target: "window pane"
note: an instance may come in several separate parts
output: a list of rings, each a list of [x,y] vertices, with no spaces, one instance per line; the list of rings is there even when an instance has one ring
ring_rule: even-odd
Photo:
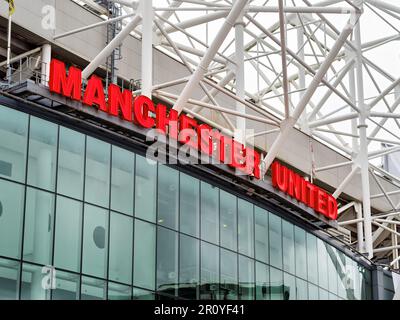
[[[133,288],[133,300],[155,300],[155,297],[153,292],[141,289],[135,288]]]
[[[295,255],[294,232],[294,228],[293,224],[287,221],[283,220],[282,222],[283,242],[283,269],[287,272],[292,273],[290,274],[295,274]]]
[[[256,299],[259,300],[270,300],[270,281],[269,266],[266,265],[259,262],[256,262]]]
[[[99,140],[87,136],[86,172],[85,179],[85,201],[108,208],[109,206],[109,192],[110,170],[110,145]]]
[[[220,189],[220,236],[221,246],[222,246],[235,251],[237,250],[237,198],[234,196]]]
[[[255,207],[255,255],[256,259],[269,264],[269,230],[268,215],[269,215],[267,211],[258,207]]]
[[[250,257],[254,257],[254,209],[253,211],[254,206],[250,203],[241,199],[238,199],[238,235],[239,239],[238,248],[239,252]]]
[[[54,124],[35,117],[31,117],[30,125],[29,152],[28,175],[28,184],[51,191],[53,191],[55,186],[56,156],[57,158],[57,146],[58,126]]]
[[[240,300],[254,300],[254,292],[255,288],[254,277],[254,260],[248,258],[243,256],[239,255],[239,296]]]
[[[200,198],[199,180],[182,173],[180,175],[180,232],[186,233],[193,236],[198,237],[199,235],[199,225],[200,209],[200,205],[199,196]]]
[[[35,266],[30,264],[24,263],[23,266],[21,284],[21,300],[49,300],[50,298],[52,279],[55,280],[51,276],[48,269],[44,268],[40,266]],[[48,285],[48,287],[42,287],[42,281]],[[54,273],[53,276],[57,276]],[[47,281],[43,281],[46,279]]]
[[[275,215],[270,213],[269,216],[269,234],[270,240],[269,238],[270,248],[270,264],[278,268],[282,269],[282,227],[281,218]]]
[[[271,267],[270,268],[270,280],[271,286],[270,290],[271,296],[271,300],[283,300],[283,285],[284,287],[283,278],[283,273],[281,270]]]
[[[135,230],[134,235],[135,239],[134,244],[134,284],[140,287],[151,289],[154,289],[155,285],[155,265],[156,245],[156,241],[155,226],[145,222],[139,220],[135,220]]]
[[[337,251],[337,270],[336,275],[337,273],[338,289],[338,296],[341,298],[346,298],[346,285],[347,287],[346,281],[347,277],[346,276],[346,257],[342,251],[338,250]]]
[[[201,299],[208,300],[216,300],[219,289],[219,247],[203,242],[201,242]]]
[[[52,300],[79,300],[79,290],[80,284],[79,279],[79,275],[58,271],[56,273],[56,289],[52,291]]]
[[[84,161],[85,149],[85,136],[78,132],[62,127],[60,129],[58,171],[57,192],[61,194],[81,200],[83,197]]]
[[[82,203],[62,197],[57,197],[56,223],[54,261],[55,266],[60,268],[78,272],[80,271],[81,251],[81,241],[82,219]]]
[[[129,286],[122,285],[114,283],[109,282],[108,285],[108,300],[131,300],[132,298],[132,288]]]
[[[308,300],[308,283],[305,281],[299,278],[296,278],[296,284],[297,300]]]
[[[308,277],[308,281],[309,281],[315,284],[318,284],[318,262],[317,258],[318,254],[317,247],[317,239],[314,235],[307,233],[307,263]]]
[[[180,262],[179,269],[179,296],[188,299],[198,299],[199,277],[199,241],[193,238],[181,234],[180,239]]]
[[[106,282],[103,280],[86,277],[82,277],[81,296],[81,300],[105,300],[107,291],[106,290]]]
[[[329,300],[329,292],[321,288],[319,288],[319,300]]]
[[[145,158],[137,155],[136,157],[135,184],[135,215],[140,218],[152,222],[156,222],[156,205],[157,165],[155,164],[149,164]]]
[[[284,290],[283,297],[284,295],[284,300],[295,300],[297,299],[296,294],[296,281],[295,277],[287,273],[284,273]]]
[[[0,176],[20,182],[24,182],[25,178],[26,164],[27,140],[28,124],[28,115],[2,106],[0,106]]]
[[[133,198],[134,190],[133,192],[134,182],[134,154],[126,150],[113,146],[112,149],[112,172],[111,195],[111,209],[130,215],[133,215]]]
[[[221,248],[220,251],[221,274],[220,275],[220,300],[238,300],[238,273],[237,269],[238,259],[237,254]]]
[[[110,238],[109,261],[109,279],[115,281],[128,284],[132,284],[132,256],[133,234],[133,218],[132,218],[115,213],[111,213],[110,228]]]
[[[337,272],[336,267],[337,263],[336,262],[337,257],[336,256],[336,249],[330,246],[327,247],[328,263],[328,284],[329,292],[332,293],[337,294]]]
[[[47,265],[51,263],[53,231],[54,215],[54,195],[50,193],[28,188],[26,198],[25,228],[24,237],[24,251],[23,256],[26,261],[34,262],[40,264]]]
[[[160,227],[158,227],[157,242],[157,290],[162,293],[166,293],[170,295],[174,295],[176,294],[175,290],[177,286],[178,280],[178,237],[176,232]]]
[[[20,254],[20,246],[22,235],[22,223],[24,203],[24,187],[17,184],[0,180],[0,255],[13,258],[19,258]]]
[[[106,269],[108,234],[107,228],[108,220],[108,211],[89,205],[85,205],[84,212],[84,224],[83,247],[83,264],[82,271],[83,273],[99,277],[104,278],[106,274]]]
[[[170,168],[166,166],[160,165],[158,171],[158,223],[164,226],[177,230],[178,228],[178,212],[179,190],[179,173],[177,170]]]
[[[219,189],[207,183],[201,182],[201,235],[204,240],[217,244],[219,243]]]
[[[19,274],[19,263],[11,260],[0,259],[0,300],[17,300],[17,289]]]
[[[327,290],[328,288],[328,269],[327,262],[328,256],[327,258],[326,243],[319,239],[317,240],[318,260],[318,279],[319,286]]]
[[[308,285],[308,299],[311,300],[319,300],[319,291],[318,287],[310,283]]]
[[[296,260],[296,276],[300,277],[304,279],[307,279],[307,267],[306,246],[306,235],[305,230],[302,229],[296,226],[295,227],[294,229],[295,233],[295,238]]]

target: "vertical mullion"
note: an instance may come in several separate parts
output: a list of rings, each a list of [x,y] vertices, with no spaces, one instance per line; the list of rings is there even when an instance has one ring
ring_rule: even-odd
[[[109,159],[109,189],[108,210],[107,241],[107,247],[105,261],[106,259],[106,264],[105,268],[106,268],[105,272],[106,276],[106,283],[105,290],[106,290],[105,294],[106,300],[108,300],[109,278],[109,262],[110,250],[110,246],[111,218],[111,203],[112,181],[112,168],[113,152],[113,148],[111,144],[109,144],[109,150],[110,154]]]

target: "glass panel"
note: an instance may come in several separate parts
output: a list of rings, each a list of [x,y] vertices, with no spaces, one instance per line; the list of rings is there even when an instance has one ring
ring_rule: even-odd
[[[338,292],[338,296],[341,298],[346,298],[346,278],[347,280],[346,273],[346,258],[344,254],[344,253],[339,250],[337,252],[337,270]]]
[[[317,258],[318,254],[317,247],[317,239],[314,235],[307,233],[307,263],[308,277],[308,281],[309,281],[315,284],[318,284],[318,262]]]
[[[60,268],[78,272],[80,271],[81,251],[82,214],[82,203],[62,197],[57,197],[56,223],[54,261],[55,266]]]
[[[110,228],[110,238],[109,261],[109,279],[115,281],[128,284],[132,284],[132,257],[133,235],[133,218],[132,218],[115,213],[111,213]]]
[[[135,230],[134,235],[135,239],[134,244],[134,284],[138,286],[143,288],[154,289],[155,285],[155,266],[156,244],[156,239],[155,226],[151,224],[137,220],[135,220]]]
[[[337,294],[337,272],[336,268],[337,262],[337,256],[336,249],[330,246],[327,247],[328,263],[328,284],[329,292],[332,293]]]
[[[282,219],[276,215],[269,213],[269,234],[270,240],[269,238],[270,248],[270,264],[278,268],[282,269],[282,232],[281,223]]]
[[[186,299],[191,299],[193,300],[198,299],[199,275],[199,241],[193,238],[181,234],[180,239],[180,253],[179,257],[180,261],[179,270],[179,296]]]
[[[85,183],[85,201],[107,208],[109,207],[109,192],[110,170],[110,145],[99,140],[87,136],[86,172]]]
[[[204,240],[217,244],[219,243],[219,189],[207,183],[201,182],[201,235]]]
[[[22,224],[24,205],[24,187],[17,184],[0,180],[0,255],[13,258],[19,258],[20,254],[20,243],[22,236]]]
[[[283,244],[283,269],[287,272],[292,273],[290,274],[295,274],[295,255],[294,232],[294,228],[293,224],[287,221],[283,220],[282,222]]]
[[[329,292],[321,288],[319,288],[319,300],[329,300]]]
[[[310,283],[308,285],[308,299],[311,300],[319,300],[319,291],[318,287]]]
[[[258,207],[255,207],[255,257],[256,259],[269,264],[269,233],[268,212]]]
[[[131,300],[132,298],[132,287],[109,282],[108,285],[108,300]]]
[[[308,300],[308,284],[306,281],[299,278],[296,278],[296,284],[297,300]]]
[[[199,229],[200,207],[200,197],[199,180],[182,173],[180,173],[180,232],[186,233],[193,236],[198,237],[199,235]]]
[[[254,260],[247,258],[243,256],[239,255],[239,300],[254,300],[254,292],[255,288],[254,277]]]
[[[135,213],[136,217],[152,222],[156,221],[156,191],[157,179],[156,181],[157,173],[157,164],[149,164],[145,158],[137,155],[136,157],[135,184]]]
[[[238,300],[238,272],[237,268],[238,260],[237,254],[231,252],[221,248],[220,251],[220,264],[221,268],[220,281],[220,300]]]
[[[283,300],[283,285],[284,287],[283,278],[283,274],[282,270],[276,269],[277,268],[270,267],[270,281],[271,285],[270,290],[271,296],[271,300]]]
[[[250,203],[241,199],[238,199],[238,235],[239,239],[238,248],[239,252],[250,257],[254,257],[254,206]]]
[[[105,300],[107,291],[106,288],[106,282],[103,280],[86,277],[82,277],[81,296],[81,300]]]
[[[326,243],[319,239],[317,240],[318,260],[318,279],[319,286],[325,289],[328,289],[328,269],[327,262],[328,256],[327,258]]]
[[[210,300],[216,300],[219,290],[219,247],[203,242],[201,242],[201,299]]]
[[[85,205],[84,212],[84,224],[83,247],[83,262],[82,271],[83,273],[103,278],[105,278],[106,273],[107,261],[108,228],[107,229],[108,219],[108,211],[89,205]]]
[[[54,213],[54,195],[50,193],[28,188],[26,198],[25,228],[24,237],[24,251],[23,256],[26,261],[34,262],[40,264],[47,265],[51,263],[53,233]]]
[[[133,300],[155,300],[155,296],[153,292],[136,288],[133,288]]]
[[[286,300],[295,300],[297,299],[296,292],[296,281],[295,277],[287,273],[284,273],[284,288],[283,299]]]
[[[166,166],[160,165],[158,171],[158,223],[164,226],[177,230],[178,228],[178,212],[179,190],[179,173],[177,170],[170,168]]]
[[[270,281],[269,266],[266,265],[259,262],[256,262],[256,299],[259,300],[269,300],[270,298]]]
[[[85,136],[78,132],[60,126],[59,152],[58,171],[57,192],[61,194],[81,200],[82,200],[83,196],[84,163],[85,147]]]
[[[79,292],[80,282],[79,275],[58,271],[56,273],[56,289],[52,291],[52,300],[79,300]]]
[[[27,184],[51,191],[53,191],[55,186],[56,158],[57,156],[57,147],[58,125],[40,119],[35,117],[31,117],[30,125],[29,148],[28,177]]]
[[[28,115],[2,106],[0,106],[0,177],[3,177],[20,182],[25,182],[26,161],[27,143],[28,121]]]
[[[224,191],[220,190],[220,236],[221,246],[222,246],[235,251],[237,250],[237,204],[236,197]]]
[[[0,300],[17,300],[17,289],[19,274],[19,269],[20,263],[10,260],[0,259]]]
[[[44,268],[40,266],[35,266],[30,264],[24,263],[22,272],[21,285],[21,300],[49,300],[51,291],[50,289],[53,281],[55,281],[54,277],[57,275],[53,273],[53,278],[49,272],[49,269]],[[42,282],[46,284],[46,286],[42,286]]]
[[[158,232],[157,237],[157,291],[171,295],[175,295],[176,294],[175,290],[177,286],[178,280],[178,236],[176,232],[160,227],[158,227],[157,232]]]
[[[117,211],[130,215],[133,215],[134,176],[134,154],[126,150],[113,146],[112,147],[112,171],[111,175],[112,179],[111,186],[111,209]]]
[[[307,279],[307,267],[306,236],[305,230],[302,229],[296,226],[295,225],[294,231],[295,229],[295,236],[296,268],[296,276],[300,277],[304,279]]]

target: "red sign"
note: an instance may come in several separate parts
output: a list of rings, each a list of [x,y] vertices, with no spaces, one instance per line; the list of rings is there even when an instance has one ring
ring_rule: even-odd
[[[227,136],[206,124],[201,124],[195,119],[185,114],[178,114],[176,110],[169,109],[163,104],[154,105],[153,101],[145,96],[133,97],[130,90],[122,90],[112,83],[108,88],[108,100],[105,96],[103,84],[100,78],[94,75],[89,79],[82,97],[82,77],[80,68],[70,67],[67,74],[66,65],[57,59],[51,60],[49,86],[50,91],[80,102],[89,107],[95,107],[99,110],[115,117],[119,117],[126,121],[131,122],[144,128],[155,128],[160,132],[179,141],[232,167],[258,179],[262,179],[260,169],[261,156],[259,152],[242,144]],[[293,172],[275,162],[272,167],[272,178],[274,186],[331,219],[336,219],[337,213],[337,207],[336,200],[325,192],[305,180]]]

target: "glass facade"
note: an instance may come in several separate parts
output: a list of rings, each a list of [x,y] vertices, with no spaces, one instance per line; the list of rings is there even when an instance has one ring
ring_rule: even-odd
[[[369,299],[371,295],[371,280],[370,271],[328,243],[276,214],[226,190],[167,166],[150,163],[140,155],[64,127],[5,107],[0,107],[0,299],[211,299],[215,300],[236,299],[248,300],[305,299]]]

